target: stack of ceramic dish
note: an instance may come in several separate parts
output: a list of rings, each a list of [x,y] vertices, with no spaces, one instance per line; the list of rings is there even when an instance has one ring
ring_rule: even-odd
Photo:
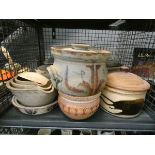
[[[105,85],[107,76],[106,61],[107,58],[110,54],[110,52],[102,50],[96,50],[92,49],[89,45],[83,44],[73,44],[66,47],[53,47],[51,48],[54,59],[54,64],[47,68],[51,77],[51,80],[53,84],[59,91],[58,103],[63,113],[67,116],[71,118],[76,120],[85,119],[93,115],[97,110],[99,106],[100,98],[101,91]]]
[[[107,77],[107,82],[105,87],[103,91],[102,92],[101,99],[102,97],[101,104],[100,102],[102,108],[106,111],[116,116],[121,117],[134,117],[138,115],[141,111],[142,107],[143,108],[145,96],[147,91],[150,87],[149,83],[142,79],[138,76],[134,74],[127,72],[111,72],[113,73],[109,73]]]
[[[56,103],[57,92],[53,86],[50,80],[49,80],[45,77],[37,73],[33,72],[25,72],[18,75],[18,76],[12,79],[6,83],[7,88],[14,94],[14,97],[12,99],[12,104],[18,109],[22,112],[26,114],[35,115],[42,114],[50,111]]]

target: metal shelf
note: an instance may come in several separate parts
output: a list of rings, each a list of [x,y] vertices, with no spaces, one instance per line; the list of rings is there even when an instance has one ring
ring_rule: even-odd
[[[150,118],[144,111],[137,117],[130,119],[117,118],[99,109],[94,116],[86,120],[82,121],[75,121],[68,118],[62,113],[58,107],[51,112],[43,115],[33,116],[29,116],[21,113],[11,106],[4,114],[0,116],[0,127],[10,127],[31,128],[55,128],[60,129],[64,128],[73,129],[86,129],[86,128],[98,130],[101,129],[105,130],[109,130],[122,131],[122,130],[129,131],[155,131],[155,121]]]

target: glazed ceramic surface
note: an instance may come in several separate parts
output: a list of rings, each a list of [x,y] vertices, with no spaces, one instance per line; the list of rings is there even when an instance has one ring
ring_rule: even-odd
[[[32,115],[38,115],[46,113],[51,111],[57,103],[57,101],[55,101],[47,105],[39,107],[29,107],[21,105],[18,100],[17,100],[15,96],[13,96],[12,101],[13,106],[23,113],[25,114]]]
[[[102,109],[107,112],[115,116],[125,118],[130,118],[138,116],[141,112],[144,104],[144,99],[129,100],[125,100],[116,102],[114,102],[109,98],[101,95],[101,100],[100,104]]]
[[[79,120],[86,119],[93,115],[97,110],[99,106],[100,100],[100,94],[102,93],[99,93],[95,95],[87,97],[80,97],[70,96],[65,94],[61,92],[59,92],[58,103],[63,113],[67,116],[72,119]]]
[[[30,85],[35,85],[34,82],[24,79],[18,76],[16,76],[15,78],[14,76],[14,81],[19,84]]]
[[[27,106],[34,107],[43,106],[48,104],[52,102],[56,99],[57,95],[57,92],[54,87],[49,91],[32,89],[22,89],[16,88],[12,86],[10,81],[9,80],[6,84],[7,88],[11,91],[22,105]]]
[[[52,83],[57,89],[66,94],[76,96],[88,96],[96,94],[105,86],[106,79],[107,75],[106,60],[107,58],[110,54],[110,52],[102,50],[100,51],[96,51],[92,49],[87,45],[79,45],[75,44],[73,45],[68,47],[62,48],[64,47],[59,47],[51,48],[51,51],[54,56],[54,64],[47,68],[50,74]]]
[[[143,107],[146,94],[146,93],[150,86],[149,83],[148,83],[136,75],[128,72],[122,72],[118,71],[120,72],[114,72],[108,73],[106,86],[105,87],[102,91],[102,95],[101,96],[102,99],[100,103],[101,107],[106,111],[112,114],[113,115],[120,117],[128,118],[137,116],[141,111]]]
[[[118,89],[129,91],[145,91],[149,89],[150,88],[150,84],[144,80],[140,77],[132,73],[128,72],[111,72],[113,73],[109,73],[107,77],[107,81],[106,85],[110,87],[112,87]]]
[[[33,89],[39,90],[37,89],[41,90],[40,89],[47,91],[51,90],[52,88],[52,82],[51,84],[50,80],[48,84],[43,86],[44,87],[38,86],[38,85],[34,83],[30,84],[25,84],[15,83],[17,82],[13,79],[10,80],[10,81],[13,86],[13,87],[23,89],[31,89],[35,90]]]
[[[49,80],[50,79],[48,79],[44,76],[38,73],[34,72],[24,72],[17,75],[22,78],[23,78],[36,83],[42,86],[47,84]]]
[[[37,86],[36,85],[42,88],[47,88],[48,89],[52,86],[53,86],[50,80],[49,79],[45,85],[41,85],[32,81],[27,80],[22,78],[18,76],[14,77],[13,79],[16,84],[27,85],[35,86],[33,85]]]

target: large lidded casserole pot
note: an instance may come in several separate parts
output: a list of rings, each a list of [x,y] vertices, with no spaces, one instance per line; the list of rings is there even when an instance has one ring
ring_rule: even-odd
[[[131,118],[139,115],[141,112],[144,105],[144,102],[147,90],[150,88],[150,84],[146,81],[144,80],[140,77],[132,73],[128,72],[122,72],[116,71],[118,72],[114,72],[108,73],[107,78],[107,82],[105,87],[102,92],[100,106],[101,104],[102,109],[111,114],[118,117],[129,118]]]
[[[54,64],[47,68],[50,74],[53,85],[60,91],[61,91],[66,94],[74,96],[90,96],[96,94],[102,90],[105,85],[107,75],[106,60],[110,54],[110,52],[109,51],[101,50],[95,50],[88,45],[84,44],[72,44],[72,45],[65,47],[51,47],[51,53],[53,54],[54,58]]]

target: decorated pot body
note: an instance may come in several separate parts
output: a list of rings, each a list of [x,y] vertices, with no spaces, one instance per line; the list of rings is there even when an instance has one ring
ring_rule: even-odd
[[[102,93],[99,93],[95,95],[86,97],[82,97],[70,96],[65,94],[61,92],[59,92],[58,103],[62,112],[67,116],[72,119],[79,120],[86,119],[93,115],[97,110],[99,106],[100,100],[100,94]]]
[[[62,48],[58,47],[56,48],[52,48],[52,53],[54,56],[54,64],[47,68],[50,74],[53,85],[60,91],[66,94],[76,96],[88,96],[96,94],[102,90],[105,85],[107,75],[106,60],[108,56],[110,53],[106,51],[97,51],[97,52],[89,50],[89,51],[82,50],[69,48]]]

